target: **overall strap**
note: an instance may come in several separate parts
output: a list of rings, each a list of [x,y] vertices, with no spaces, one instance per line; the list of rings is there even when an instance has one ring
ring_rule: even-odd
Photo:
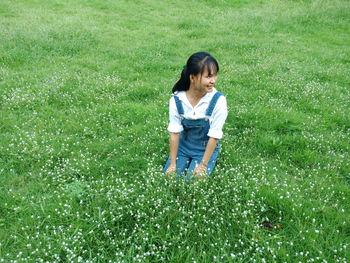
[[[183,116],[184,115],[184,111],[182,103],[178,97],[179,96],[174,95],[174,97],[177,109],[180,116]]]
[[[208,107],[206,111],[206,116],[211,116],[213,111],[220,96],[224,96],[223,95],[222,93],[218,91],[218,92],[215,93],[215,94],[211,100]]]

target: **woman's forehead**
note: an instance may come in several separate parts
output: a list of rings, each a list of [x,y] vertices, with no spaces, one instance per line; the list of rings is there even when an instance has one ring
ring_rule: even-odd
[[[211,65],[205,65],[203,69],[202,75],[212,74],[216,74],[217,72],[217,68],[215,64],[213,63],[209,64]]]

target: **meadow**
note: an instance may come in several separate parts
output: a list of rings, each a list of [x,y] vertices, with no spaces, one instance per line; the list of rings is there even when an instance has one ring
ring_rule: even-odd
[[[0,262],[267,262],[350,262],[350,2],[346,0],[163,0],[104,0],[47,0],[2,0],[0,6]],[[172,89],[188,56],[197,51],[208,51],[216,57],[220,65],[219,79],[215,87],[226,95],[229,111],[222,141],[222,149],[216,169],[210,179],[189,181],[170,179],[161,173],[168,154],[168,104]]]

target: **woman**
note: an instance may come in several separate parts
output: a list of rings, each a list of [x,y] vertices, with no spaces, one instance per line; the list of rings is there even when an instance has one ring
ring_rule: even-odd
[[[185,174],[187,181],[193,176],[211,175],[219,153],[220,145],[219,140],[223,137],[222,129],[227,116],[227,107],[226,98],[214,88],[217,78],[219,67],[215,58],[206,52],[199,52],[190,56],[183,70],[179,79],[172,89],[173,95],[170,101],[169,108],[170,122],[168,128],[170,135],[170,155],[163,170],[167,174],[175,173],[180,176]]]

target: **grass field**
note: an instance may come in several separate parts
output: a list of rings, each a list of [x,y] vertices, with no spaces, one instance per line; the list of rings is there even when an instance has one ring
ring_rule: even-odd
[[[350,262],[350,2],[346,0],[235,0],[163,1],[31,0],[1,0],[0,9],[0,262],[309,262]],[[208,180],[188,182],[168,179],[160,173],[168,155],[168,103],[172,87],[189,55],[201,50],[212,52],[221,66],[216,88],[226,95],[229,107],[229,116],[224,128],[221,153],[216,170]]]

